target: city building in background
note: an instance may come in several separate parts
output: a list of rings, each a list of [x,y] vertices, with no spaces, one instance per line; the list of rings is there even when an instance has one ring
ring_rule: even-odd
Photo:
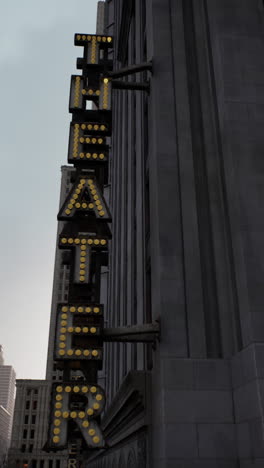
[[[7,453],[10,445],[12,428],[13,415],[14,411],[15,397],[15,380],[16,376],[13,367],[5,364],[4,359],[3,347],[0,344],[0,467],[6,466],[5,464],[7,457]]]
[[[11,448],[10,446],[8,461],[8,468],[67,468],[66,456],[61,453],[59,454],[50,453],[43,450],[47,439],[49,405],[50,385],[48,381],[42,380],[17,380],[16,387],[17,385],[16,399]]]

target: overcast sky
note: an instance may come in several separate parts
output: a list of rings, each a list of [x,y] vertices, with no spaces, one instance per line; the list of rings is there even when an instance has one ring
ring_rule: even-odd
[[[2,171],[0,188],[1,212],[1,264],[0,268],[1,294],[0,323],[0,342],[4,347],[5,363],[14,366],[18,378],[40,379],[45,377],[46,362],[56,234],[56,218],[58,206],[60,182],[60,166],[67,163],[67,151],[70,115],[68,109],[70,75],[76,73],[76,58],[81,55],[83,49],[74,47],[74,33],[95,33],[97,0],[10,0],[0,4],[0,73],[1,131],[0,146]]]

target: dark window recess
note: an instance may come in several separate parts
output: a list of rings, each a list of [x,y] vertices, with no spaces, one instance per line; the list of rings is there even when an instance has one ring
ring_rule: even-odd
[[[31,393],[31,389],[27,389],[27,393],[26,393],[28,397]]]
[[[33,444],[30,444],[29,449],[29,453],[32,453],[33,449]]]
[[[27,415],[25,415],[24,422],[24,424],[28,424],[29,416]]]
[[[34,389],[34,393],[35,395],[38,394],[38,389]]]
[[[34,437],[35,431],[33,428],[30,432],[30,438],[33,439]]]
[[[44,460],[41,460],[40,463],[40,468],[44,468]]]
[[[33,410],[36,410],[37,408],[37,401],[33,401]]]
[[[23,439],[26,439],[27,437],[27,429],[24,429],[23,432]]]
[[[32,468],[37,468],[37,460],[32,460]]]
[[[57,460],[56,463],[56,468],[60,468],[60,460]]]
[[[49,468],[53,468],[53,460],[49,460]]]
[[[32,415],[31,419],[31,423],[34,424],[36,423],[36,415]]]
[[[26,409],[29,409],[30,405],[30,401],[26,401]]]
[[[21,452],[24,453],[26,450],[26,444],[22,444],[21,448]]]

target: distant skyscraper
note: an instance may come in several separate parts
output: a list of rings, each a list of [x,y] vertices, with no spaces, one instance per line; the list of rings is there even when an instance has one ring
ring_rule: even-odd
[[[3,347],[4,346],[0,345],[0,365],[4,365],[3,348]]]
[[[100,1],[98,2],[97,13],[97,19],[96,34],[100,34],[103,35],[104,33],[104,28],[105,10],[105,3],[104,1]]]
[[[15,399],[15,379],[16,377],[15,372],[12,366],[4,365],[3,348],[0,344],[0,467],[1,467],[6,456],[10,443],[12,427],[13,415]]]

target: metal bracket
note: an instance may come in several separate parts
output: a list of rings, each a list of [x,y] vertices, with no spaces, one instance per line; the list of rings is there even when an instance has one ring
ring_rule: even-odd
[[[146,83],[138,82],[125,82],[121,80],[112,80],[112,88],[115,89],[135,90],[145,91],[149,92],[150,90],[150,84],[148,80]]]
[[[155,343],[159,339],[160,335],[160,326],[159,322],[153,322],[155,323],[122,327],[110,328],[103,328],[103,340],[106,342],[113,342],[148,343]]]
[[[121,69],[120,70],[112,71],[107,72],[105,76],[106,76],[110,78],[118,78],[130,75],[148,70],[152,73],[153,68],[152,61],[148,61],[150,62],[145,62],[140,64],[134,65],[129,66]]]

